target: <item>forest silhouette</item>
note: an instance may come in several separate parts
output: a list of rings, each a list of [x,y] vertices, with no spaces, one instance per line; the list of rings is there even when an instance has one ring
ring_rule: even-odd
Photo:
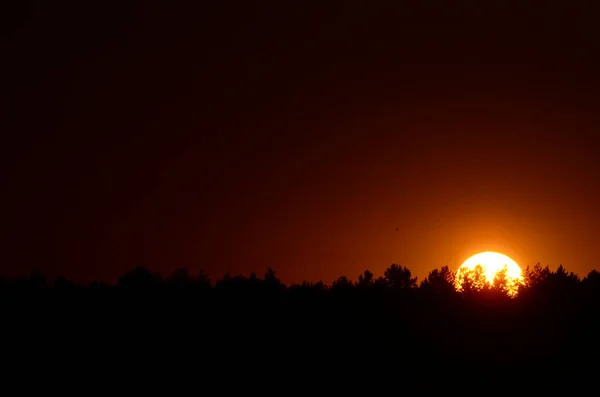
[[[329,285],[322,282],[284,285],[270,267],[264,275],[234,276],[227,274],[213,283],[203,272],[192,276],[186,269],[179,269],[165,277],[140,267],[123,274],[116,284],[97,282],[82,286],[61,276],[50,282],[42,273],[32,273],[28,278],[0,280],[0,303],[5,343],[25,357],[25,349],[38,354],[46,349],[58,349],[57,357],[80,357],[69,362],[76,367],[88,358],[98,366],[107,359],[111,368],[130,365],[139,369],[145,365],[166,370],[177,368],[193,369],[209,381],[219,374],[240,383],[243,376],[270,376],[281,380],[294,378],[294,384],[317,385],[324,379],[338,379],[347,386],[366,377],[393,376],[387,380],[406,392],[436,390],[451,381],[456,387],[469,389],[475,386],[460,386],[461,382],[490,382],[499,386],[520,388],[529,383],[536,391],[574,385],[567,374],[582,377],[584,370],[597,368],[600,297],[600,273],[594,270],[582,279],[561,266],[555,271],[540,265],[524,269],[524,279],[515,297],[507,293],[506,280],[500,273],[492,283],[481,282],[481,268],[462,274],[457,291],[456,273],[446,266],[433,270],[420,283],[408,268],[393,264],[378,278],[368,269],[354,281],[342,275]],[[409,381],[419,375],[422,382]]]

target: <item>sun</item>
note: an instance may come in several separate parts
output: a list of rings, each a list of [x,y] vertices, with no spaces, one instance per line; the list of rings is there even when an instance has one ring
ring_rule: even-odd
[[[481,275],[484,280],[479,281],[493,286],[494,280],[499,273],[505,269],[505,273],[506,283],[505,287],[507,292],[511,297],[517,294],[519,285],[523,282],[523,277],[522,270],[518,264],[512,259],[506,255],[495,252],[482,252],[468,258],[459,268],[457,272],[456,283],[457,290],[462,290],[463,286],[464,277],[470,274],[472,275],[478,265],[481,265]],[[470,275],[471,281],[477,284],[478,280],[473,280]],[[475,285],[476,288],[481,288],[482,285]]]

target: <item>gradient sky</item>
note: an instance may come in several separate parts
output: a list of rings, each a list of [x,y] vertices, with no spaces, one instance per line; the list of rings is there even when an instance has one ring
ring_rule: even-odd
[[[147,1],[97,2],[17,2],[4,13],[0,96],[1,162],[0,275],[27,274],[31,268],[84,281],[99,279],[112,280],[134,266],[143,265],[164,274],[184,265],[194,272],[203,269],[213,277],[275,268],[284,282],[324,279],[327,283],[342,274],[354,278],[367,267],[378,275],[393,262],[410,267],[420,279],[432,269],[447,264],[456,268],[471,254],[490,249],[508,254],[521,264],[563,265],[582,276],[598,265],[597,237],[600,233],[598,131],[600,125],[597,24],[592,2],[508,1],[464,1],[396,2],[322,1],[316,2],[246,1],[176,6]]]

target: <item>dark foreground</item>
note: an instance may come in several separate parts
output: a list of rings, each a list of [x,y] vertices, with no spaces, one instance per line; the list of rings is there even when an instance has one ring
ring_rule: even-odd
[[[3,282],[1,292],[3,359],[9,371],[24,374],[43,374],[60,382],[102,385],[134,382],[137,388],[153,388],[166,381],[172,392],[189,387],[209,394],[242,391],[246,393],[341,392],[361,391],[418,394],[439,391],[456,393],[547,392],[593,392],[600,384],[596,378],[600,364],[600,302],[597,281],[589,277],[576,283],[548,281],[523,291],[513,300],[494,290],[462,292],[422,282],[420,287],[388,286],[376,282],[336,283],[330,288],[319,284],[287,287],[275,280],[233,278],[214,287],[201,282],[123,281],[119,286],[97,285],[81,287],[60,279],[51,286],[34,280]]]

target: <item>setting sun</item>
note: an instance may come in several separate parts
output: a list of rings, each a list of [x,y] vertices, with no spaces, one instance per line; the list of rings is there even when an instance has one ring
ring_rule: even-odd
[[[484,279],[483,281],[491,286],[494,282],[495,278],[505,269],[506,289],[508,294],[512,296],[516,295],[519,286],[523,280],[522,270],[516,262],[506,255],[494,252],[483,252],[472,256],[465,261],[459,268],[457,272],[456,283],[456,289],[462,290],[465,277],[470,273],[474,272],[478,266],[481,266],[481,272]],[[478,280],[470,280],[476,284]],[[475,285],[476,289],[482,287]]]

